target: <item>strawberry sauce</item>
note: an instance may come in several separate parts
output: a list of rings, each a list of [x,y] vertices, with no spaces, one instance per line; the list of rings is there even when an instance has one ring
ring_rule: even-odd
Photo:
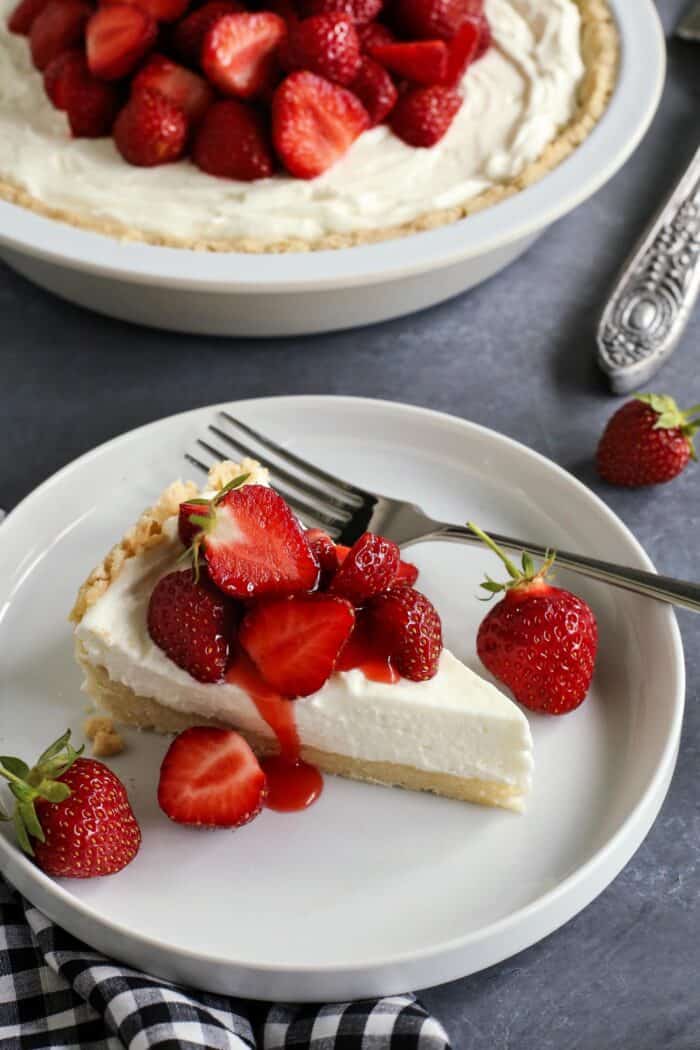
[[[269,808],[284,812],[292,812],[305,809],[319,797],[323,788],[322,776],[316,767],[304,762],[300,756],[300,744],[297,732],[294,711],[294,701],[281,696],[267,684],[247,655],[240,648],[226,674],[226,681],[239,686],[247,692],[255,704],[260,715],[273,731],[279,743],[280,753],[263,759],[260,764],[267,777],[268,793],[265,804]]]
[[[359,616],[355,629],[341,653],[336,666],[336,671],[346,671],[357,668],[371,681],[388,684],[393,684],[397,682],[400,676],[392,665],[390,657],[371,635],[363,620]]]

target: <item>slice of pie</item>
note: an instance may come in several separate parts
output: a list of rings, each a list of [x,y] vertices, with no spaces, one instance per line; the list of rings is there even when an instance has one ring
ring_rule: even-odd
[[[349,552],[315,532],[305,532],[283,502],[268,486],[267,470],[248,459],[237,465],[226,461],[213,467],[204,495],[191,483],[174,482],[83,583],[72,612],[77,659],[85,674],[84,689],[101,709],[123,724],[174,734],[194,725],[216,725],[237,728],[259,755],[291,754],[327,773],[520,811],[530,786],[533,765],[531,736],[527,719],[516,705],[442,647],[439,617],[427,598],[414,589],[416,570],[398,559],[396,545],[367,533]],[[194,569],[182,541],[183,523],[196,551]]]

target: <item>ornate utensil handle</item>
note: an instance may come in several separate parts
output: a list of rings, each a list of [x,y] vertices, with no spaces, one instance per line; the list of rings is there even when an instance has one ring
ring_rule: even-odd
[[[700,149],[681,180],[638,244],[619,277],[601,318],[598,333],[598,358],[600,366],[609,376],[613,391],[623,394],[641,388],[670,355],[680,339],[700,289]]]

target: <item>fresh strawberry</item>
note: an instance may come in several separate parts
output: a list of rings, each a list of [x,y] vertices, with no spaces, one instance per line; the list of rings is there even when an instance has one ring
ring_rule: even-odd
[[[146,89],[155,90],[167,98],[184,112],[190,126],[194,126],[198,124],[214,100],[214,94],[211,88],[201,76],[159,54],[153,54],[132,81],[132,93]]]
[[[133,95],[117,117],[113,129],[114,141],[123,158],[131,165],[149,167],[176,161],[184,155],[188,129],[186,117],[181,109],[157,91],[145,90]]]
[[[158,804],[170,819],[178,823],[197,826],[237,828],[251,821],[261,811],[267,791],[265,776],[256,757],[245,739],[233,730],[198,725],[181,732],[171,744],[162,762],[158,787]]]
[[[372,57],[383,66],[399,76],[419,84],[430,85],[443,83],[447,76],[449,56],[448,46],[441,40],[426,40],[416,42],[398,43],[382,45],[374,45],[372,49]]]
[[[78,84],[82,83],[86,75],[90,76],[83,50],[79,49],[73,49],[62,52],[51,61],[46,68],[43,75],[44,89],[46,94],[54,106],[60,110],[65,110],[67,106],[68,87],[73,83]]]
[[[351,548],[347,546],[339,544],[336,544],[336,558],[337,556],[339,567],[343,564],[347,557],[350,552]]]
[[[278,48],[287,35],[287,26],[283,19],[268,10],[256,13],[244,12],[222,16],[207,32],[202,47],[201,58],[203,70],[211,82],[225,94],[246,99],[262,94],[274,81],[278,65],[276,54]]]
[[[479,40],[476,52],[474,57],[474,61],[478,60],[488,51],[492,44],[492,33],[489,21],[483,13],[477,18],[480,32]]]
[[[115,3],[98,9],[87,24],[86,41],[88,64],[92,73],[104,80],[117,80],[129,74],[154,44],[157,36],[157,25],[153,18],[140,8],[124,3]]]
[[[261,114],[250,105],[233,99],[218,101],[209,108],[198,131],[193,145],[192,160],[202,170],[211,175],[244,181],[253,181],[271,176],[275,170],[275,161],[267,128]]]
[[[587,604],[571,592],[554,587],[546,581],[555,555],[549,556],[540,570],[536,571],[529,555],[523,554],[521,571],[486,534],[470,523],[470,527],[505,564],[510,578],[504,585],[489,579],[482,586],[490,595],[505,592],[504,596],[482,621],[477,636],[477,652],[484,666],[501,682],[508,687],[518,701],[529,709],[555,715],[564,714],[578,707],[586,697],[593,674],[598,642],[597,624],[593,613]]]
[[[268,486],[248,485],[226,493],[214,507],[210,518],[203,521],[203,527],[195,542],[198,551],[203,553],[211,579],[224,592],[235,597],[247,599],[270,595],[282,595],[311,590],[317,582],[318,567],[305,539],[303,530],[285,501]]]
[[[201,7],[190,13],[173,27],[172,40],[172,46],[176,55],[187,64],[193,66],[199,66],[204,38],[211,27],[224,15],[238,13],[244,10],[243,6],[235,0],[210,0]]]
[[[357,75],[360,66],[361,56],[359,39],[352,20],[345,14],[317,14],[296,23],[290,27],[285,58],[286,68],[306,70],[339,84],[350,85]]]
[[[84,878],[114,874],[123,869],[137,854],[141,840],[141,832],[130,805],[124,785],[108,767],[98,761],[79,757],[80,751],[72,749],[69,730],[40,756],[32,770],[22,760],[3,756],[0,760],[0,775],[9,781],[11,791],[17,802],[14,820],[19,844],[26,853],[33,855],[39,867],[50,876]]]
[[[441,140],[448,130],[462,103],[461,96],[448,87],[437,85],[429,87],[422,87],[411,89],[400,97],[391,115],[390,124],[394,133],[406,143],[415,147],[429,148]]]
[[[218,682],[223,679],[228,660],[230,642],[237,619],[236,606],[201,573],[198,580],[193,570],[171,572],[160,579],[154,588],[149,601],[147,624],[150,637],[172,661],[200,682]]]
[[[379,124],[387,117],[394,107],[398,98],[398,93],[395,85],[389,73],[378,63],[371,58],[363,56],[357,75],[351,85],[351,89],[358,97],[366,109],[370,119],[371,127]]]
[[[376,22],[371,23],[358,27],[358,34],[362,50],[371,56],[373,46],[380,46],[396,42],[396,38],[390,29],[382,23]]]
[[[28,35],[35,19],[47,4],[50,0],[20,0],[20,1],[7,19],[7,26],[10,32],[22,35]]]
[[[401,560],[399,567],[394,583],[394,585],[402,583],[412,587],[417,582],[419,574],[419,569],[412,563]]]
[[[38,70],[43,71],[50,62],[62,52],[80,45],[84,36],[86,24],[92,12],[92,8],[83,0],[51,0],[33,20],[29,37],[32,60]]]
[[[339,654],[351,634],[355,621],[353,606],[340,597],[317,593],[261,602],[253,607],[242,620],[238,640],[267,682],[282,695],[291,698],[307,696],[320,689],[333,672]]]
[[[369,116],[357,97],[349,91],[310,72],[296,72],[286,78],[276,91],[272,106],[272,131],[274,145],[282,162],[290,173],[299,178],[312,179],[323,173],[344,155],[358,136],[370,126]]]
[[[75,49],[63,52],[51,61],[44,72],[44,87],[47,95],[57,109],[66,111],[72,133],[76,137],[96,138],[109,135],[120,103],[119,91],[113,85],[97,79],[90,73],[83,50]]]
[[[392,541],[371,533],[364,533],[355,543],[334,577],[331,586],[331,592],[346,598],[354,604],[361,605],[366,600],[390,588],[396,577],[400,562],[400,554],[398,546]]]
[[[322,588],[328,583],[339,567],[336,546],[330,536],[320,529],[313,528],[307,530],[305,534],[306,541],[319,567],[321,577],[320,584]]]
[[[372,635],[377,645],[388,653],[397,671],[405,678],[415,681],[428,680],[436,675],[442,648],[442,631],[440,618],[434,607],[424,595],[406,584],[400,584],[371,599],[365,608]]]
[[[303,7],[306,16],[325,14],[346,14],[356,26],[364,26],[373,22],[381,12],[383,5],[383,0],[304,0]]]
[[[473,0],[396,0],[392,10],[392,20],[403,36],[412,39],[432,39],[439,38],[449,42],[468,16],[482,15],[483,3],[474,4]]]
[[[481,31],[478,23],[471,19],[467,19],[460,27],[450,42],[449,47],[449,53],[447,70],[444,82],[448,87],[454,87],[459,84],[467,68],[476,58],[481,38]]]
[[[123,0],[123,2],[132,4],[140,8],[152,17],[156,22],[175,22],[182,18],[189,6],[190,0]],[[101,3],[108,4],[114,3],[116,0],[101,0]]]
[[[696,459],[692,436],[700,429],[700,404],[682,412],[672,397],[651,394],[639,396],[623,405],[609,420],[599,444],[596,459],[599,474],[606,481],[612,484],[629,487],[638,487],[668,482],[680,474],[691,459]]]

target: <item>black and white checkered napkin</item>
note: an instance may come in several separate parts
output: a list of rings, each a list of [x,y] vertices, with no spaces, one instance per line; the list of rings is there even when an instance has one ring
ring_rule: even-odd
[[[299,1050],[451,1050],[445,1031],[412,995],[393,996],[378,1000],[320,1005],[261,1004],[184,989],[111,961],[64,932],[11,889],[0,877],[0,1050],[124,1050]]]

